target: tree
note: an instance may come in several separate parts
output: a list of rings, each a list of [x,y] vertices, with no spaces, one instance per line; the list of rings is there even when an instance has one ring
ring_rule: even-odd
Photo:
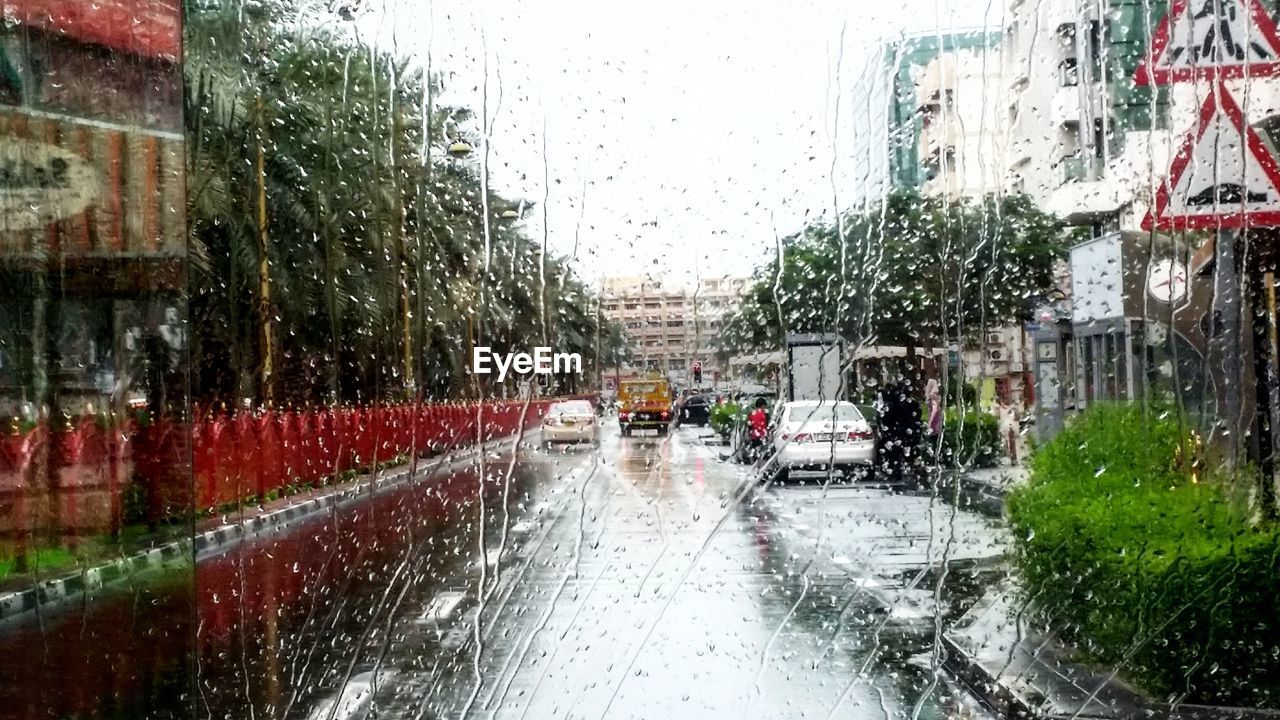
[[[362,402],[458,394],[468,386],[464,368],[476,317],[483,317],[484,342],[502,350],[523,349],[532,342],[555,337],[557,349],[589,355],[595,337],[592,295],[577,282],[563,259],[550,257],[500,215],[519,204],[490,190],[486,198],[474,164],[448,156],[445,117],[456,134],[471,118],[468,110],[434,104],[440,83],[400,58],[303,18],[294,0],[221,3],[189,0],[185,16],[189,28],[185,62],[190,202],[192,318],[201,330],[193,347],[193,398],[205,402]],[[487,228],[492,239],[487,273],[482,240]]]
[[[873,206],[843,214],[837,223],[818,222],[783,240],[780,255],[759,268],[738,310],[729,319],[721,341],[724,349],[735,352],[775,349],[782,344],[784,332],[837,332],[853,343],[935,347],[972,336],[985,328],[1016,323],[1028,317],[1036,301],[1052,291],[1054,265],[1065,257],[1070,235],[1061,222],[1037,209],[1029,198],[1019,195],[950,201],[897,190]]]

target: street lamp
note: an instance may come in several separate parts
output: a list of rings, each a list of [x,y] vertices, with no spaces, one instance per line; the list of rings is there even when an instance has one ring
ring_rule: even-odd
[[[519,218],[520,214],[516,210],[512,209],[507,209],[500,214],[500,218],[506,220],[513,220]]]
[[[459,139],[450,144],[448,148],[448,153],[454,157],[464,157],[470,154],[473,148],[471,144],[464,140]]]

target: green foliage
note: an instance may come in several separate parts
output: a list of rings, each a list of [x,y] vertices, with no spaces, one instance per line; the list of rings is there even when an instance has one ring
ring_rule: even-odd
[[[966,382],[957,378],[953,378],[946,386],[947,396],[946,403],[951,406],[960,406],[968,408],[976,407],[978,401],[978,392],[976,387],[972,383]]]
[[[20,572],[38,572],[42,575],[47,575],[71,569],[77,564],[77,556],[70,551],[62,548],[44,548],[28,552],[25,557],[21,559],[7,550],[0,550],[0,580],[4,580],[12,574]]]
[[[1091,659],[1121,666],[1123,673],[1158,696],[1203,703],[1273,707],[1280,702],[1280,535],[1275,525],[1254,525],[1246,502],[1236,496],[1227,477],[1193,475],[1197,451],[1175,413],[1125,405],[1098,404],[1090,408],[1035,454],[1029,483],[1006,498],[1024,588],[1044,618]]]
[[[600,323],[591,292],[570,271],[566,259],[553,256],[502,214],[521,204],[484,188],[476,159],[451,157],[447,146],[476,129],[470,110],[440,104],[441,84],[400,57],[329,25],[306,21],[296,0],[269,0],[248,5],[192,0],[186,3],[185,92],[192,288],[189,309],[196,332],[191,350],[193,399],[208,404],[274,396],[276,403],[331,402],[364,403],[421,392],[429,396],[455,395],[472,385],[462,368],[472,337],[502,353],[535,341],[594,360]],[[560,379],[573,392],[577,374]],[[260,224],[260,200],[265,197],[265,228]]]
[[[731,402],[713,406],[709,414],[709,425],[719,436],[728,437],[732,431],[735,420],[740,411],[740,405]]]
[[[1000,437],[998,418],[991,414],[979,411],[960,412],[951,407],[944,412],[941,460],[946,466],[970,468],[986,468],[995,466],[1004,446]]]
[[[1054,288],[1053,264],[1065,256],[1070,234],[1059,220],[1037,210],[1029,198],[1019,195],[950,201],[909,191],[894,191],[879,203],[845,214],[839,223],[818,222],[783,240],[781,267],[777,258],[760,268],[738,311],[727,322],[720,344],[735,351],[780,347],[784,332],[837,331],[850,341],[892,345],[935,344],[981,326],[1016,322],[1027,316],[1034,302]]]

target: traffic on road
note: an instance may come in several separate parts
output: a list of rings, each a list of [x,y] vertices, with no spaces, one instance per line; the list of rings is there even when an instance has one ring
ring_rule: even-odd
[[[0,36],[0,720],[491,720],[867,718],[878,720],[1276,720],[1280,715],[1280,312],[1280,4],[1258,0],[985,0],[620,2],[616,0],[4,0]]]

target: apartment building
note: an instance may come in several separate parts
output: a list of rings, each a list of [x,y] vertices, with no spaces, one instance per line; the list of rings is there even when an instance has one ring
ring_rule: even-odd
[[[920,189],[925,194],[952,198],[980,196],[998,191],[1005,177],[1001,160],[1004,154],[1005,129],[1001,112],[1005,90],[999,48],[978,47],[957,49],[937,55],[924,66],[917,82],[918,112],[921,118],[921,130],[918,143],[923,173]]]
[[[998,31],[965,30],[942,34],[922,34],[907,37],[886,47],[884,55],[890,90],[888,119],[889,157],[889,180],[892,188],[908,188],[931,192],[939,190],[945,176],[948,184],[955,184],[957,177],[971,183],[971,174],[979,171],[978,149],[985,143],[977,137],[996,138],[999,134],[993,124],[981,122],[983,98],[995,89],[990,77],[1000,73],[998,58],[1001,36]],[[952,187],[951,191],[963,193],[964,187]],[[986,185],[984,179],[975,185]]]
[[[1174,152],[1197,122],[1202,101],[1212,89],[1208,81],[1156,87],[1137,85],[1133,75],[1149,51],[1152,36],[1170,6],[1138,0],[1044,0],[1009,0],[1002,47],[1015,92],[1010,110],[1019,120],[1010,126],[1009,185],[1029,192],[1045,208],[1074,225],[1090,227],[1091,239],[1072,250],[1070,305],[1045,314],[1045,329],[1034,337],[1037,373],[1049,408],[1059,408],[1040,427],[1056,427],[1063,408],[1079,409],[1098,399],[1129,399],[1164,386],[1187,406],[1212,417],[1249,418],[1248,399],[1215,397],[1231,388],[1251,386],[1245,372],[1216,378],[1247,343],[1240,328],[1222,319],[1239,310],[1217,304],[1247,296],[1237,277],[1213,278],[1213,254],[1203,235],[1141,231],[1154,189],[1166,179]],[[1280,123],[1280,82],[1274,77],[1226,81],[1227,88],[1242,104],[1246,122],[1268,136]],[[1240,276],[1256,275],[1264,269],[1256,255],[1240,266]],[[1183,285],[1181,292],[1157,292],[1161,273]]]
[[[1043,207],[1073,224],[1093,226],[1095,235],[1122,230],[1137,230],[1146,212],[1146,200],[1154,177],[1157,181],[1167,167],[1171,139],[1170,118],[1192,118],[1198,103],[1193,99],[1186,109],[1172,107],[1168,89],[1138,86],[1131,79],[1147,50],[1151,31],[1164,12],[1141,0],[1114,0],[1104,6],[1087,0],[1010,0],[1002,45],[1012,93],[1008,110],[1012,118],[1008,156],[1008,187],[1029,193]],[[1173,123],[1180,134],[1184,123]]]
[[[886,50],[893,90],[890,102],[890,182],[894,189],[913,189],[924,194],[954,199],[979,197],[1010,191],[1021,191],[1021,187],[1009,188],[1007,157],[1011,138],[1010,125],[1018,121],[1017,106],[1008,101],[1020,88],[1010,83],[1010,48],[1005,34],[997,30],[967,30],[943,35],[932,34],[908,38]],[[979,338],[966,338],[964,349],[954,348],[947,353],[949,366],[965,378],[980,384],[982,398],[1019,404],[1031,400],[1027,342],[1022,326],[991,327]]]
[[[703,384],[709,384],[724,376],[727,370],[716,357],[714,341],[721,329],[725,314],[734,308],[750,280],[744,277],[701,278],[693,287],[674,286],[653,278],[630,276],[607,278],[602,287],[602,306],[605,317],[624,326],[633,344],[631,369],[662,372],[678,382],[690,382],[693,363],[701,362]]]

